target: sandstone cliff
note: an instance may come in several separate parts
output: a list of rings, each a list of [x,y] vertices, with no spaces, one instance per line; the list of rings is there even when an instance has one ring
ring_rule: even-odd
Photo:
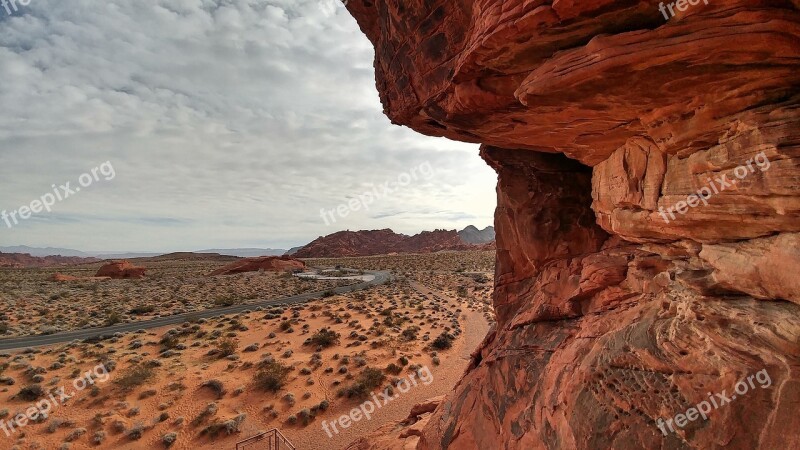
[[[396,425],[393,440],[362,439],[353,448],[484,449],[721,448],[800,449],[800,416],[795,413],[800,396],[800,112],[800,3],[796,1],[736,0],[669,4],[676,16],[667,18],[655,1],[569,0],[413,0],[398,2],[351,0],[346,5],[375,47],[377,85],[387,116],[424,134],[483,144],[481,155],[498,173],[496,310],[499,323],[476,353],[465,377],[421,426]],[[731,396],[738,381],[759,372],[769,374],[770,386],[753,388],[702,418],[662,431],[658,420],[671,419],[719,392]]]

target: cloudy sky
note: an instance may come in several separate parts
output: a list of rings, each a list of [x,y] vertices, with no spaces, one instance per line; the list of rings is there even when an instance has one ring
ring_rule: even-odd
[[[0,9],[0,210],[14,211],[69,181],[74,191],[80,175],[108,161],[115,175],[110,181],[98,171],[99,180],[11,228],[0,221],[0,246],[19,245],[68,247],[81,250],[170,251],[220,247],[262,247],[287,248],[342,229],[390,229],[409,234],[425,229],[491,225],[495,200],[495,175],[477,155],[478,146],[427,137],[391,124],[383,114],[374,82],[373,49],[344,8],[334,0],[33,0],[26,7],[17,3],[18,11]],[[422,176],[364,209],[327,226],[320,214],[353,198],[428,162],[434,175]]]

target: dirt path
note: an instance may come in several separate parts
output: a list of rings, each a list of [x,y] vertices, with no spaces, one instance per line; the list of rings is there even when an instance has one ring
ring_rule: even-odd
[[[323,429],[321,420],[316,420],[304,429],[287,429],[282,431],[299,450],[329,450],[340,449],[357,439],[374,431],[385,423],[405,419],[414,405],[433,397],[448,393],[462,376],[469,362],[470,354],[481,342],[489,330],[489,325],[482,313],[471,310],[460,300],[416,282],[411,282],[411,286],[418,292],[425,295],[434,295],[461,305],[462,313],[460,319],[463,332],[451,350],[449,356],[443,359],[440,366],[429,365],[434,380],[428,385],[420,383],[404,394],[397,392],[395,399],[375,411],[371,420],[362,419],[330,438]],[[335,417],[349,412],[343,408]],[[406,373],[399,377],[407,377]]]

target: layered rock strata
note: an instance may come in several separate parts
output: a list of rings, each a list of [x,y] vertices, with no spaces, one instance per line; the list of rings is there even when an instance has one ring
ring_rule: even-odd
[[[490,0],[381,2],[352,0],[346,5],[374,46],[377,85],[387,116],[424,134],[484,144],[480,154],[498,173],[496,310],[498,321],[457,386],[414,434],[398,423],[395,448],[439,449],[756,448],[800,448],[800,417],[793,412],[800,398],[800,173],[800,2],[745,0],[669,3],[676,16],[665,19],[656,1]],[[696,409],[712,399],[721,404],[699,418]],[[746,393],[738,382],[750,378]]]

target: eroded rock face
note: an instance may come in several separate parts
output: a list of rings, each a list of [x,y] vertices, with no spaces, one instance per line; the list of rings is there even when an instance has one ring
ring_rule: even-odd
[[[95,277],[107,277],[113,279],[136,279],[143,278],[146,274],[146,268],[134,266],[133,264],[128,261],[122,260],[124,261],[113,261],[102,266],[95,275]]]
[[[800,248],[800,2],[745,0],[689,4],[666,21],[656,2],[599,0],[507,1],[490,0],[383,2],[351,0],[347,6],[376,48],[377,87],[389,118],[425,134],[483,143],[482,156],[498,173],[496,310],[499,323],[476,352],[467,374],[429,418],[416,444],[417,449],[620,448],[800,448],[800,417],[792,411],[800,398]],[[677,417],[704,401],[719,400],[714,394],[740,397],[692,420]],[[739,381],[752,376],[746,394],[733,392]]]

